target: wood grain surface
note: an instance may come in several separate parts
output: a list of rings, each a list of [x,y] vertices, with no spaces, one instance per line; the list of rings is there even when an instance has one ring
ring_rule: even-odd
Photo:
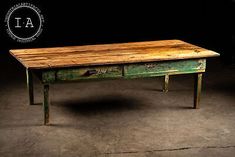
[[[19,61],[27,68],[34,69],[44,69],[66,67],[82,66],[99,65],[118,64],[133,63],[144,62],[159,61],[172,60],[187,59],[200,58],[215,57],[220,55],[213,51],[202,48],[185,42],[180,40],[162,40],[160,41],[153,41],[139,42],[125,43],[111,44],[95,45],[73,46],[62,47],[46,48],[19,49],[10,50],[11,55],[15,57]]]

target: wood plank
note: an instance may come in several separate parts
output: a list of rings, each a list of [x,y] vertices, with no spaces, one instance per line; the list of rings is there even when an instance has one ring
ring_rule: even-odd
[[[219,54],[213,51],[202,48],[185,42],[180,40],[163,40],[161,41],[135,42],[131,43],[108,44],[96,45],[74,46],[47,48],[22,49],[10,50],[10,53],[26,67],[32,69],[40,69],[57,68],[64,67],[83,66],[96,65],[119,64],[131,63],[144,62],[159,61],[174,60],[185,59],[202,58],[219,56]]]

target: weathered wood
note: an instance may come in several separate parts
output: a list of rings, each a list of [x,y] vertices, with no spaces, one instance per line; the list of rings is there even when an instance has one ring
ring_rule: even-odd
[[[54,83],[56,80],[56,71],[54,70],[44,70],[43,72],[42,70],[41,76],[42,74],[41,79],[42,83]]]
[[[195,109],[199,109],[200,107],[199,105],[201,92],[202,84],[202,73],[197,73],[199,74],[195,74],[194,83],[194,107]]]
[[[33,75],[30,69],[26,69],[26,75],[27,83],[27,87],[29,98],[29,105],[33,105],[34,103],[34,98],[33,83]]]
[[[167,93],[168,92],[169,80],[169,74],[166,74],[164,77],[163,91],[163,92]]]
[[[44,125],[48,125],[49,123],[49,110],[50,106],[49,95],[49,85],[48,84],[44,84],[43,87],[44,99],[43,104],[44,118]]]
[[[116,66],[110,65],[108,66],[100,66],[90,67],[86,67],[67,69],[58,70],[56,77],[57,81],[72,81],[76,80],[93,79],[111,78],[118,78],[122,77],[122,67],[120,66]]]
[[[124,68],[124,77],[127,78],[149,77],[162,76],[164,76],[168,74],[172,75],[181,74],[196,73],[201,72],[205,72],[206,64],[206,60],[204,59],[193,59],[195,60],[189,59],[191,60],[186,60],[168,61],[156,62],[140,64],[133,64],[125,65]]]
[[[120,64],[142,62],[162,61],[169,60],[189,59],[210,57],[219,56],[219,54],[215,52],[178,40],[165,40],[161,41],[136,42],[132,43],[111,44],[97,45],[75,46],[48,48],[24,49],[10,50],[10,53],[24,65],[25,67],[35,69],[41,69],[56,68],[78,66],[102,65],[113,64]]]
[[[60,69],[42,70],[41,79],[42,83],[54,83],[63,81],[68,81],[85,80],[92,79],[115,78],[120,78],[122,77],[127,78],[150,77],[170,75],[181,74],[192,73],[205,72],[206,64],[206,59],[191,59],[189,60],[166,61],[159,62],[143,63],[116,65],[94,66],[86,67],[82,67],[64,68]]]

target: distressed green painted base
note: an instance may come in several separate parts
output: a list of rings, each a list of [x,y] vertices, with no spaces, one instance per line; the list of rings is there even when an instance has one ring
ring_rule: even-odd
[[[168,74],[164,76],[164,82],[163,86],[164,84],[163,88],[163,92],[167,93],[168,92],[169,80],[169,74]]]
[[[186,74],[195,73],[194,103],[194,108],[199,108],[199,102],[200,98],[202,77],[202,73],[205,72],[206,66],[206,59],[190,59],[186,60],[164,61],[159,62],[143,63],[126,64],[116,65],[93,66],[85,67],[77,67],[53,69],[39,70],[36,72],[44,86],[44,100],[43,104],[44,112],[44,123],[45,125],[49,124],[49,108],[50,104],[49,97],[49,84],[55,83],[75,81],[79,81],[97,79],[106,79],[121,78],[130,79],[135,78],[148,77],[165,76],[163,90],[164,92],[168,92],[169,78],[170,75],[182,74]],[[31,73],[27,72],[27,77],[30,105],[33,101],[33,86],[32,82]]]
[[[26,75],[27,83],[27,87],[29,98],[29,105],[33,105],[34,103],[34,98],[33,83],[33,75],[31,70],[27,69],[26,70]]]
[[[130,78],[149,77],[161,76],[170,75],[183,74],[194,73],[203,72],[205,71],[206,63],[205,59],[197,59],[193,60],[185,60],[169,61],[155,62],[151,63],[139,64],[132,64],[124,66],[124,77],[126,78]]]
[[[150,77],[170,75],[195,73],[205,72],[206,64],[206,59],[195,59],[193,60],[182,60],[170,61],[166,61],[147,63],[140,63],[120,65],[107,65],[101,66],[79,67],[67,68],[57,69],[53,69],[41,71],[41,83],[53,83],[70,81],[74,81],[94,79],[117,78],[131,78]]]
[[[194,85],[194,107],[195,109],[199,109],[200,107],[199,105],[201,92],[202,84],[202,73],[197,73],[199,74],[195,74],[194,79],[195,80]]]
[[[49,123],[49,109],[50,105],[49,96],[49,84],[48,86],[47,84],[43,86],[44,98],[43,104],[44,116],[44,125],[48,125]]]

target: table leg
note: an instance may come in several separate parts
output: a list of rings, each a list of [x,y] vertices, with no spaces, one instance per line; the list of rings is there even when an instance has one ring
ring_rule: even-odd
[[[49,123],[49,109],[50,105],[49,98],[49,86],[50,85],[46,84],[44,86],[43,84],[44,96],[43,106],[44,112],[44,125],[50,124]]]
[[[195,78],[194,82],[195,80],[194,85],[194,109],[199,109],[200,107],[199,105],[201,92],[202,84],[202,73],[197,73],[196,75],[195,73],[195,77],[194,80]]]
[[[26,69],[26,73],[27,83],[27,88],[29,96],[29,105],[33,105],[34,103],[34,99],[33,84],[33,78],[32,71],[28,69]]]
[[[168,92],[169,80],[169,75],[168,74],[164,76],[164,83],[163,88],[163,92],[167,93]]]

